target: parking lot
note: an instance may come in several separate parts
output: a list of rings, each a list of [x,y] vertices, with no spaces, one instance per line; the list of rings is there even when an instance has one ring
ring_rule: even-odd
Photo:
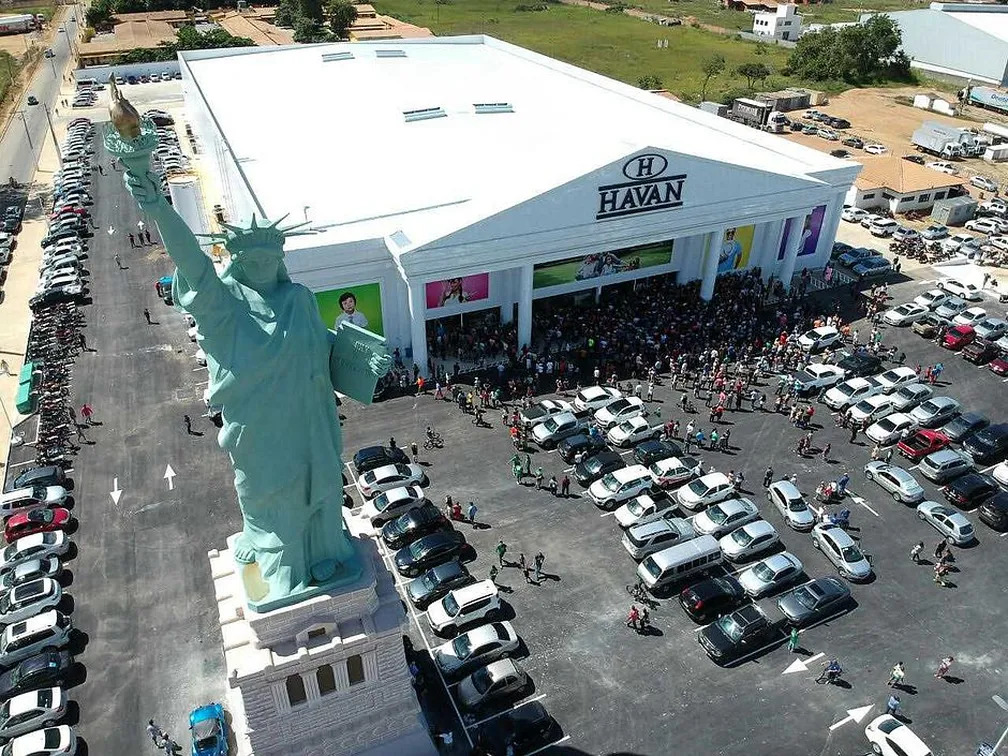
[[[704,468],[746,473],[745,492],[780,533],[784,547],[800,559],[809,578],[836,573],[805,534],[789,530],[766,500],[760,483],[767,464],[778,478],[794,474],[809,500],[818,482],[850,472],[851,533],[872,558],[875,577],[863,584],[852,584],[853,606],[802,633],[800,654],[788,654],[783,630],[728,669],[713,665],[697,641],[695,625],[671,597],[651,609],[652,634],[638,634],[624,625],[632,601],[625,588],[635,580],[635,565],[619,542],[620,528],[611,514],[598,509],[575,483],[569,499],[536,490],[530,477],[517,487],[509,463],[513,450],[495,412],[491,429],[477,428],[454,405],[427,397],[394,399],[369,408],[346,406],[345,442],[348,449],[385,441],[391,433],[404,447],[430,424],[445,436],[446,448],[420,453],[430,479],[428,498],[439,504],[448,493],[459,502],[477,502],[479,528],[457,523],[478,554],[469,569],[479,579],[486,578],[499,539],[508,544],[508,561],[544,551],[546,578],[528,585],[517,567],[505,567],[497,579],[529,655],[519,662],[535,683],[525,698],[507,702],[505,708],[538,699],[563,726],[563,746],[575,752],[698,753],[865,753],[864,723],[886,710],[888,670],[899,660],[907,665],[907,688],[900,694],[906,720],[937,754],[971,753],[980,739],[996,739],[1001,719],[990,695],[998,693],[1005,654],[986,628],[1001,623],[1006,540],[967,512],[977,529],[978,542],[955,550],[956,567],[946,588],[934,584],[931,566],[912,564],[907,553],[921,539],[929,557],[939,534],[862,475],[871,448],[862,435],[854,445],[821,404],[816,407],[814,445],[832,444],[831,462],[799,457],[793,450],[804,431],[790,426],[785,416],[746,411],[727,413],[721,430],[732,428],[730,453],[704,451]],[[885,343],[906,351],[908,365],[944,363],[945,369],[935,393],[952,395],[968,409],[1003,421],[1003,380],[900,328],[884,328]],[[556,452],[532,452],[532,469],[542,466],[546,481],[571,469]],[[838,657],[845,671],[843,686],[815,685],[823,661]],[[685,422],[667,385],[658,386],[652,408]],[[892,287],[892,304],[908,301],[934,282],[917,280]],[[422,613],[413,613],[413,628],[430,647],[444,641],[433,636]],[[947,681],[932,676],[940,657],[952,654],[956,661]],[[918,475],[929,499],[945,502],[938,488]],[[697,425],[709,432],[706,409],[698,406]],[[477,713],[476,722],[495,716],[501,708]],[[772,398],[776,380],[762,387]],[[991,314],[1002,308],[988,300]]]

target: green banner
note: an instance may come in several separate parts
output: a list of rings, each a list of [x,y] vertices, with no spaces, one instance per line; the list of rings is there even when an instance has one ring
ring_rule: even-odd
[[[670,240],[611,252],[598,253],[537,265],[533,268],[533,288],[537,289],[603,278],[616,274],[644,268],[666,265],[671,262],[674,241]]]

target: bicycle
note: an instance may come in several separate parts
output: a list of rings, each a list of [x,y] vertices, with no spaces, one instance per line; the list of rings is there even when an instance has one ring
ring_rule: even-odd
[[[441,436],[435,432],[428,436],[423,444],[423,448],[428,450],[435,449],[439,449],[444,446],[444,442]]]
[[[643,582],[639,580],[636,584],[626,584],[625,589],[631,597],[640,602],[645,602],[649,599],[646,588],[643,586]]]
[[[818,684],[833,684],[841,679],[843,673],[841,669],[835,671],[831,670],[826,666],[815,681]]]

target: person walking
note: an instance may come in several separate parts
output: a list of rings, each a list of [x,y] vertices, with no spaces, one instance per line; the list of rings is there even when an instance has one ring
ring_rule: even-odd
[[[530,455],[526,452],[524,463],[524,476],[531,476],[531,459]]]
[[[545,555],[541,551],[536,554],[534,558],[535,572],[535,578],[537,582],[541,580],[542,576],[542,569],[545,559]]]
[[[512,465],[512,473],[516,480],[516,483],[520,485],[522,480],[522,464],[519,456],[516,452],[510,460]]]
[[[147,324],[150,325],[152,324],[151,317],[149,309],[145,307],[143,310],[143,314],[145,318]]]
[[[143,234],[144,234],[146,240],[146,244],[151,245],[155,244],[154,243],[151,238],[151,236],[149,230],[144,230]]]
[[[552,496],[556,497],[558,489],[558,482],[555,476],[551,476],[548,485],[550,491]]]
[[[849,443],[853,444],[856,440],[859,427],[858,423],[852,421],[850,424],[850,432]]]
[[[829,462],[829,456],[831,449],[831,445],[828,443],[826,443],[822,450],[822,454],[821,452],[823,462]]]
[[[501,538],[495,548],[498,558],[500,566],[505,566],[505,556],[508,548],[504,541]]]
[[[892,669],[887,684],[890,687],[897,686],[901,684],[905,676],[905,667],[903,662],[899,661]]]
[[[654,392],[654,385],[653,381],[649,381],[647,393],[647,401],[652,403]]]
[[[187,435],[193,435],[192,424],[191,418],[188,414],[184,414],[183,418],[186,429]]]
[[[900,697],[894,693],[889,696],[886,713],[891,715],[897,718],[900,707]]]
[[[119,270],[123,270],[124,268],[123,264],[122,264],[120,256],[117,251],[114,255],[114,260]]]
[[[792,627],[791,629],[787,646],[790,653],[794,653],[798,650],[800,637],[799,636],[799,631],[796,627]]]
[[[768,466],[764,472],[763,481],[763,487],[768,489],[773,480],[773,470],[772,466]]]
[[[146,727],[146,732],[148,736],[155,745],[155,746],[159,746],[159,742],[165,738],[165,734],[160,727],[156,725],[153,719],[150,719]]]
[[[524,553],[520,553],[520,564],[524,579],[527,584],[531,584],[532,582],[530,573],[531,569],[526,560]]]
[[[911,550],[909,555],[912,562],[916,564],[920,564],[920,555],[924,548],[924,541],[919,541]]]
[[[570,480],[569,475],[565,474],[561,481],[561,493],[564,498],[568,498],[570,494]]]
[[[131,248],[135,248],[136,244],[134,236],[132,233],[129,233],[128,236],[131,247]]]
[[[495,580],[499,573],[498,565],[491,565],[488,575],[489,580],[496,585]]]
[[[541,466],[538,466],[536,472],[535,479],[536,489],[541,491],[542,487],[544,478],[544,474]]]
[[[93,410],[89,404],[85,402],[81,407],[80,412],[81,415],[84,419],[86,425],[91,426],[92,424]]]
[[[934,552],[934,557],[936,560],[940,560],[944,552],[948,546],[947,539],[941,539],[936,545]]]
[[[638,631],[639,631],[639,627],[638,623],[640,618],[640,615],[636,605],[632,605],[627,617],[626,626]]]
[[[950,571],[950,565],[943,561],[939,561],[934,568],[934,583],[940,585],[943,587],[948,587],[948,583],[944,579],[945,575]]]
[[[473,501],[469,501],[467,509],[467,517],[470,524],[475,525],[476,521],[476,517],[478,508]]]
[[[419,449],[418,445],[416,441],[410,441],[410,447],[411,455],[414,463],[418,463],[419,453]]]
[[[951,667],[954,660],[954,656],[950,655],[941,659],[941,660],[934,674],[935,679],[945,679],[947,674]]]

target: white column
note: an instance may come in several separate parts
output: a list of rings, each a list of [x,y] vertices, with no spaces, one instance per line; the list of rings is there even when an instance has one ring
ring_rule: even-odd
[[[513,269],[491,274],[491,283],[496,285],[505,293],[503,297],[503,302],[500,306],[500,320],[502,324],[508,324],[512,322],[514,318],[514,305],[515,299],[514,282],[515,278]]]
[[[764,283],[770,279],[777,264],[777,257],[783,236],[786,219],[782,218],[775,221],[770,221],[767,232],[764,238],[764,245],[759,262],[761,270],[761,277]]]
[[[422,283],[410,281],[408,285],[409,291],[409,298],[410,328],[413,362],[418,365],[422,376],[428,377],[427,361],[425,288]]]
[[[839,226],[846,192],[838,192],[833,201],[827,208],[827,214],[824,220],[815,257],[815,265],[822,268],[829,259]]]
[[[528,345],[531,349],[533,272],[533,265],[524,265],[520,270],[520,280],[518,288],[518,351],[520,352],[523,346]]]
[[[791,283],[795,270],[796,262],[802,238],[804,226],[809,213],[807,212],[790,218],[791,222],[790,234],[787,243],[784,260],[782,262],[778,276],[786,291],[790,290]]]
[[[700,298],[708,301],[712,299],[717,275],[717,271],[720,253],[724,238],[725,227],[707,233],[701,275]]]

